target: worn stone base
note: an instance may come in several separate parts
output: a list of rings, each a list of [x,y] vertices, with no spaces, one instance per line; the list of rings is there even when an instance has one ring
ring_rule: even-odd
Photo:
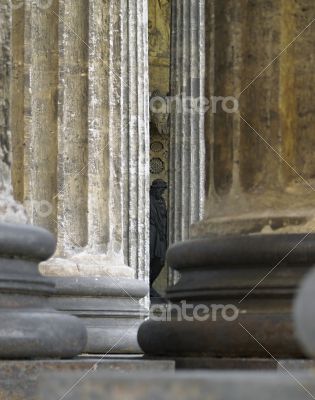
[[[0,359],[22,359],[53,358],[70,358],[82,352],[86,343],[86,330],[81,321],[73,316],[57,311],[50,306],[48,298],[54,293],[54,285],[51,280],[40,275],[38,268],[38,263],[50,257],[55,249],[55,239],[49,232],[43,229],[29,225],[0,224]]]
[[[144,322],[140,328],[138,336],[141,347],[146,354],[170,357],[232,357],[236,358],[249,357],[303,358],[304,354],[294,332],[293,315],[293,300],[302,279],[315,262],[315,235],[291,234],[269,235],[233,236],[211,239],[193,240],[177,244],[168,250],[168,262],[171,267],[180,272],[180,280],[173,286],[168,288],[166,297],[170,300],[166,317],[157,318],[152,314],[151,319]],[[222,306],[226,311],[222,313]]]
[[[87,345],[85,349],[85,353],[100,354],[110,353],[125,354],[133,354],[142,352],[138,344],[137,337],[137,332],[140,325],[147,315],[147,310],[140,305],[139,300],[147,294],[148,290],[148,286],[145,282],[134,279],[101,277],[53,277],[57,292],[51,299],[52,306],[59,310],[65,311],[80,318],[84,323],[87,329],[88,337]]]

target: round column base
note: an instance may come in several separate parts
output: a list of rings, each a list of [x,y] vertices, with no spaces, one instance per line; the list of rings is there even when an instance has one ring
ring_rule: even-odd
[[[138,337],[141,348],[148,354],[168,356],[245,357],[270,357],[291,358],[304,357],[302,349],[295,337],[293,319],[293,300],[300,282],[315,262],[315,234],[271,234],[269,235],[254,235],[228,236],[219,238],[193,240],[177,244],[169,249],[167,257],[169,266],[180,272],[179,282],[167,290],[167,297],[170,302],[165,310],[161,305],[160,313],[156,308],[149,319],[140,326]]]
[[[81,322],[77,318],[51,310],[39,309],[26,309],[21,311],[1,310],[0,317],[0,358],[5,359],[29,359],[52,358],[72,358],[82,351],[86,342],[86,332]]]
[[[56,311],[49,307],[48,299],[54,292],[54,285],[52,281],[38,273],[38,263],[45,260],[51,256],[55,249],[55,239],[50,233],[43,229],[28,225],[0,224],[0,359],[70,358],[82,352],[86,344],[86,329],[80,320],[72,316]]]
[[[134,279],[101,277],[58,277],[53,279],[56,285],[56,293],[51,299],[52,306],[57,309],[64,311],[80,318],[86,327],[88,338],[84,352],[95,354],[122,354],[143,353],[138,344],[137,335],[138,329],[149,312],[138,302],[148,293],[148,286],[145,282]]]

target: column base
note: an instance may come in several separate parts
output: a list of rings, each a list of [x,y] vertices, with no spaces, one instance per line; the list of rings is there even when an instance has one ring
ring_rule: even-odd
[[[295,337],[293,319],[293,299],[300,281],[315,261],[315,235],[292,234],[274,235],[231,236],[213,239],[201,239],[184,242],[173,246],[168,253],[168,262],[171,267],[179,271],[181,276],[177,284],[167,290],[167,297],[170,301],[167,310],[158,317],[152,315],[151,319],[144,322],[139,330],[138,338],[141,348],[148,354],[167,356],[222,357],[258,357],[303,358],[304,354]]]
[[[57,292],[51,299],[52,306],[80,318],[87,329],[88,339],[84,352],[94,354],[119,354],[142,353],[137,340],[137,334],[139,326],[147,315],[148,311],[140,305],[139,300],[145,296],[148,292],[148,286],[145,282],[134,279],[101,277],[54,277],[53,279],[56,285]]]
[[[5,359],[42,358],[68,358],[79,354],[83,349],[86,343],[86,331],[79,319],[56,311],[49,307],[48,297],[54,293],[54,285],[52,281],[40,275],[38,271],[38,263],[50,257],[55,250],[55,240],[51,234],[45,230],[29,225],[0,224],[0,358]]]
[[[315,323],[314,319],[315,311],[315,297],[314,293],[315,283],[315,269],[313,268],[311,272],[306,276],[300,286],[300,289],[295,301],[294,308],[294,316],[296,336],[297,336],[306,354],[313,358],[315,357],[315,345],[314,341],[315,333]]]
[[[18,310],[1,310],[0,319],[0,359],[15,359],[68,358],[72,358],[83,351],[86,341],[86,333],[82,324],[78,319],[63,313],[47,309],[27,309],[19,311]]]

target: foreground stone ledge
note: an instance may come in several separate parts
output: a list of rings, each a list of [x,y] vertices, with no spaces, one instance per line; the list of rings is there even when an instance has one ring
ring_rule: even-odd
[[[276,360],[269,358],[221,358],[199,357],[177,357],[175,360],[176,369],[180,370],[244,370],[275,371],[280,370],[284,367],[291,371],[315,370],[315,361],[308,359],[282,359]]]
[[[267,400],[275,399],[280,400],[309,400],[315,392],[315,386],[314,373],[294,374],[300,385],[292,377],[281,372],[270,373],[254,372],[214,372],[210,373],[190,371],[186,373],[137,373],[128,375],[106,374],[96,372],[84,379],[70,391],[69,390],[81,376],[77,373],[58,375],[44,375],[41,380],[37,400],[54,400],[59,399],[67,393],[67,400],[119,400],[123,399],[134,400],[203,400],[207,399],[224,400]]]
[[[168,360],[145,360],[138,356],[127,356],[123,357],[109,356],[104,357],[100,356],[91,357],[87,356],[81,356],[72,360],[51,360],[15,361],[11,360],[5,361],[0,361],[0,400],[30,400],[42,398],[38,394],[43,375],[47,378],[52,373],[58,383],[60,377],[69,372],[72,380],[72,375],[79,377],[91,370],[91,374],[101,370],[102,377],[106,377],[108,373],[115,373],[119,374],[124,373],[138,372],[150,370],[159,373],[163,371],[170,371],[174,370],[175,362]],[[58,400],[57,396],[54,400]]]

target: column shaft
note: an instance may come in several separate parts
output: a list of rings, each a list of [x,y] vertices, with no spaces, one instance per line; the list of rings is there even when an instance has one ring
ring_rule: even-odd
[[[59,7],[59,84],[58,101],[58,161],[57,178],[58,186],[54,198],[58,198],[58,255],[72,254],[74,248],[82,247],[87,244],[87,203],[88,191],[87,180],[88,152],[87,148],[88,136],[87,116],[88,112],[87,106],[88,102],[88,49],[86,45],[88,38],[88,17],[85,0],[60,0]]]
[[[11,25],[12,21],[10,2],[5,1],[0,4],[0,63],[1,67],[0,74],[0,172],[0,216],[1,222],[26,222],[27,219],[24,210],[12,197],[11,174],[11,151],[10,110],[11,99],[10,94],[11,60],[12,41],[11,34]]]
[[[11,58],[14,53],[12,49],[17,43],[12,35],[12,1],[4,0],[0,3],[0,134],[0,274],[0,359],[62,358],[73,357],[84,350],[86,342],[86,329],[78,319],[56,311],[50,308],[48,297],[54,293],[54,283],[41,275],[38,270],[38,263],[46,259],[52,255],[55,249],[55,238],[44,229],[25,224],[26,216],[23,207],[17,204],[12,196],[11,179],[11,138],[10,125],[13,121],[14,112],[20,112],[20,104],[12,103],[13,96],[10,96],[10,85],[15,90],[19,84],[16,76],[12,81]]]
[[[58,13],[58,0],[54,0],[50,11],[43,12],[43,10],[30,0],[26,0],[25,5],[25,107],[24,121],[25,125],[24,186],[24,198],[26,207],[32,222],[46,228],[52,232],[57,233],[57,201],[55,196],[57,187],[57,126],[58,88],[58,16],[54,13]],[[49,212],[42,209],[45,204]]]
[[[149,135],[149,123],[148,98],[149,94],[148,77],[148,41],[147,34],[148,12],[146,0],[142,0],[134,3],[130,2],[125,12],[129,16],[125,34],[128,34],[128,52],[125,59],[128,70],[122,70],[123,84],[126,88],[123,98],[124,107],[123,111],[127,116],[125,129],[128,143],[127,152],[123,152],[129,161],[128,169],[128,182],[125,188],[125,204],[129,204],[129,211],[125,213],[124,224],[129,227],[128,232],[128,257],[129,265],[134,266],[137,277],[148,280],[149,252]]]
[[[275,357],[301,357],[303,353],[294,331],[293,316],[293,300],[301,280],[314,263],[315,257],[313,164],[314,142],[313,128],[315,119],[312,109],[314,103],[313,44],[315,37],[315,29],[308,29],[315,6],[312,0],[290,1],[276,1],[208,0],[205,7],[206,29],[206,95],[212,104],[205,118],[206,156],[206,183],[205,218],[191,228],[189,233],[195,238],[175,245],[169,249],[167,260],[172,269],[180,272],[179,280],[167,289],[167,297],[176,306],[173,317],[162,321],[148,320],[140,327],[139,343],[146,352],[157,355],[235,357],[268,357],[265,348]],[[309,324],[303,330],[303,322],[310,315],[307,309],[304,314],[300,312],[297,323],[299,337],[310,354],[315,354],[311,339],[313,326]],[[193,51],[183,50],[181,54],[183,64],[180,77],[180,85],[185,88],[185,79],[191,79],[195,71],[193,67],[195,56]],[[177,20],[176,30],[184,50],[187,39],[185,0],[178,4],[180,15]],[[190,170],[191,164],[185,161],[185,145],[179,140],[181,151],[178,155],[179,164],[186,167],[181,174]],[[182,117],[175,120],[184,141],[187,136],[186,128],[193,126]],[[312,304],[303,288],[298,308],[302,309],[309,299],[310,309]],[[179,186],[189,184],[189,178],[178,173]],[[189,303],[189,315],[184,317],[184,302]],[[224,308],[220,314],[216,311],[219,304]],[[177,309],[182,309],[182,318],[178,318]],[[307,291],[313,286],[311,278]],[[181,224],[181,231],[185,232],[185,225]]]
[[[12,143],[12,181],[14,193],[14,196],[18,201],[23,202],[24,198],[24,138],[25,134],[24,115],[24,92],[25,88],[24,81],[24,31],[25,25],[24,21],[25,15],[25,8],[23,3],[21,6],[12,10],[12,26],[16,27],[11,31],[12,37],[12,65],[11,88],[11,121]]]
[[[226,109],[218,101],[216,112],[207,114],[205,126],[208,158],[206,164],[206,188],[207,194],[205,220],[192,228],[193,236],[203,236],[217,234],[260,232],[303,232],[313,228],[314,222],[313,204],[314,200],[313,169],[311,159],[313,140],[311,135],[313,86],[314,78],[310,69],[304,67],[311,64],[311,43],[314,38],[314,30],[307,28],[300,39],[283,51],[290,42],[307,24],[307,13],[314,9],[313,3],[308,0],[297,3],[293,1],[275,2],[266,6],[266,2],[249,2],[246,6],[242,2],[226,1],[211,1],[206,10],[207,20],[213,22],[207,35],[207,69],[209,76],[206,85],[206,95],[225,98],[232,96],[238,101],[237,110],[232,111],[232,103],[225,103]]]
[[[191,224],[200,220],[203,215],[204,198],[204,113],[202,105],[204,101],[205,48],[204,1],[181,1],[173,0],[172,5],[172,29],[171,90],[172,101],[171,105],[170,132],[170,188],[169,221],[170,242],[172,243],[189,237]]]
[[[113,351],[120,352],[139,351],[136,336],[138,323],[143,311],[138,301],[147,293],[147,284],[134,278],[147,279],[149,266],[149,161],[147,7],[146,0],[131,2],[112,0],[75,1],[53,0],[51,6],[43,10],[28,0],[25,5],[24,31],[19,28],[16,33],[14,63],[24,63],[25,70],[24,89],[24,132],[17,132],[16,141],[25,140],[23,184],[16,183],[16,192],[23,198],[30,211],[32,221],[51,230],[58,238],[58,249],[53,258],[41,264],[41,271],[47,276],[53,276],[57,286],[57,294],[52,301],[57,308],[82,317],[88,326],[87,352],[102,352],[111,348],[125,331],[131,330]],[[21,55],[20,41],[23,34],[25,58]],[[14,111],[16,116],[22,113],[18,103]],[[22,151],[16,145],[15,154]],[[21,82],[15,81],[17,91]]]

